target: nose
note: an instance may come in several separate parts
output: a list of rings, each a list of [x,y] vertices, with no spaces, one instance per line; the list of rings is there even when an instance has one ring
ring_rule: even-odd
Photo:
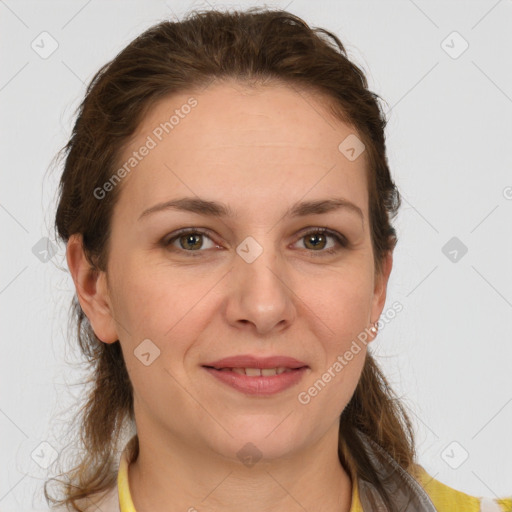
[[[261,254],[252,262],[237,255],[234,261],[234,266],[229,274],[229,282],[226,314],[228,322],[239,329],[252,330],[258,334],[263,335],[284,330],[292,324],[296,316],[296,295],[293,291],[289,276],[274,249],[266,247]]]

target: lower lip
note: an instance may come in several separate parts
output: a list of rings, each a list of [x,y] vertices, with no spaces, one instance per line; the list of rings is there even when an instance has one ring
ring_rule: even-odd
[[[252,395],[268,396],[280,392],[297,384],[301,380],[308,367],[304,367],[276,375],[268,376],[251,377],[230,371],[222,371],[207,367],[204,367],[209,373],[222,382],[229,385],[240,392]]]

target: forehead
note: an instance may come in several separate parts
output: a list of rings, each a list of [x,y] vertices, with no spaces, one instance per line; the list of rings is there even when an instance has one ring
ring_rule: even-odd
[[[297,148],[320,148],[325,149],[329,146],[336,148],[340,136],[344,133],[353,133],[354,129],[349,127],[333,116],[329,108],[329,99],[323,94],[302,88],[280,83],[253,86],[232,80],[226,80],[209,86],[206,90],[193,93],[181,93],[167,97],[157,102],[150,110],[141,124],[139,131],[141,135],[155,131],[158,139],[159,126],[164,130],[163,137],[172,133],[177,142],[181,139],[187,139],[192,135],[197,148],[239,146],[244,144],[253,147],[259,143],[268,147],[277,147],[281,145]],[[169,134],[160,125],[171,119],[174,116]],[[193,107],[189,107],[192,101],[197,104]]]
[[[184,193],[211,198],[231,198],[234,192],[243,190],[244,194],[269,203],[275,200],[281,202],[285,193],[296,200],[307,194],[313,199],[335,190],[358,201],[363,210],[366,200],[366,162],[364,153],[354,161],[349,161],[339,149],[340,143],[355,132],[354,128],[335,118],[330,111],[326,97],[314,92],[282,84],[268,84],[264,86],[249,86],[233,80],[211,85],[206,90],[176,94],[161,99],[151,108],[123,153],[123,163],[127,162],[131,155],[145,145],[151,148],[130,173],[123,186],[132,203],[140,207],[159,200],[166,200]]]

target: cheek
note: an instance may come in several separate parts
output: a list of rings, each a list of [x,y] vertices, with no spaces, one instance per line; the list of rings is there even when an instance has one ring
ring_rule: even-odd
[[[305,279],[297,280],[296,284],[297,294],[308,308],[317,316],[320,322],[324,324],[327,330],[339,341],[355,335],[367,326],[369,310],[373,296],[373,282],[369,273],[365,270],[352,266],[327,273],[322,276],[317,276],[313,279]]]
[[[330,379],[326,385],[330,387],[327,391],[325,399],[325,407],[335,411],[337,415],[341,413],[350,400],[358,384],[364,364],[366,352],[364,345],[356,355],[352,354],[350,362],[342,355],[347,353],[342,353],[340,358],[335,361],[340,365],[331,364],[322,377],[323,381]]]
[[[170,272],[152,274],[140,271],[134,266],[131,270],[126,267],[119,268],[119,277],[123,276],[119,282],[115,312],[119,319],[118,324],[122,324],[118,331],[128,372],[137,395],[150,407],[161,407],[161,400],[172,395],[180,396],[180,386],[176,383],[184,380],[184,361],[193,339],[197,338],[197,322],[193,321],[197,314],[195,306],[201,296],[198,289],[181,288],[180,279],[170,278]],[[155,390],[168,390],[159,398]]]
[[[115,308],[119,318],[123,318],[131,327],[134,332],[142,333],[146,330],[153,333],[164,328],[164,323],[170,324],[173,318],[185,314],[188,296],[193,295],[190,287],[183,286],[179,271],[160,265],[151,264],[138,257],[119,259],[113,271],[115,287]]]
[[[160,349],[159,364],[168,367],[179,368],[192,341],[197,338],[204,326],[201,322],[206,322],[211,314],[212,307],[211,296],[211,288],[219,280],[210,276],[192,276],[190,269],[182,270],[164,265],[144,265],[128,260],[116,266],[115,287],[114,313],[119,326],[118,331],[122,344],[133,352],[146,339],[150,340]]]
[[[300,295],[307,298],[305,302],[308,318],[316,318],[315,322],[309,324],[322,347],[317,360],[318,366],[312,375],[307,388],[302,390],[306,392],[304,399],[314,401],[314,407],[324,408],[331,413],[327,416],[341,413],[340,407],[344,407],[350,399],[359,381],[366,354],[366,341],[369,337],[369,316],[373,285],[370,274],[358,271],[353,266],[351,271],[332,272],[329,278],[325,278],[307,290],[303,287]]]

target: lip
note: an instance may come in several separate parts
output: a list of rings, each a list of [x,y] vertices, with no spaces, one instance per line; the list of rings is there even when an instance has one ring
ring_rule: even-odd
[[[222,371],[214,368],[205,366],[205,370],[221,382],[228,385],[242,393],[259,396],[269,396],[283,391],[299,383],[308,369],[306,366],[276,375],[252,377],[227,370]],[[254,368],[256,366],[247,366]]]
[[[306,363],[291,357],[278,355],[274,356],[261,357],[250,355],[238,355],[224,358],[213,362],[208,363],[202,366],[208,367],[221,368],[257,368],[259,369],[283,367],[294,369],[305,367],[309,367]]]

